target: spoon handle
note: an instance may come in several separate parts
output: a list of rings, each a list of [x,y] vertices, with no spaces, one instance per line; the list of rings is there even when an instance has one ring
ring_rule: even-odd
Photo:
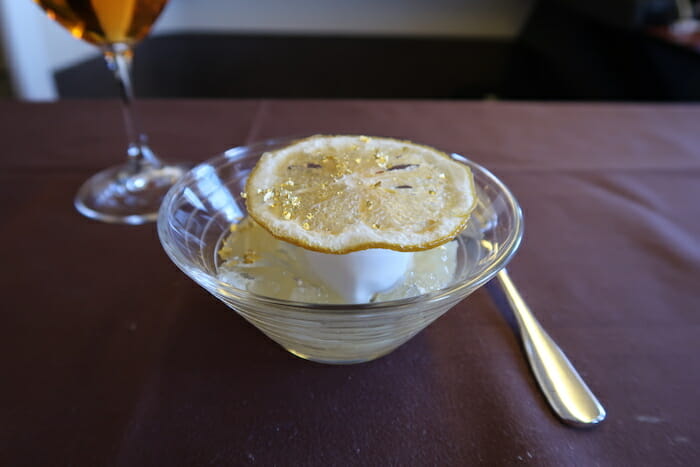
[[[518,323],[526,354],[534,374],[546,398],[554,411],[565,423],[580,427],[592,426],[601,422],[606,416],[605,410],[596,397],[591,391],[563,352],[541,326],[530,310],[507,273],[506,269],[502,269],[497,275],[497,279],[512,309]]]

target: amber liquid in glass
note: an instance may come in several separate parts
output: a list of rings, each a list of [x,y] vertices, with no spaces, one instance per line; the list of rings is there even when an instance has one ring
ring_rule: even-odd
[[[49,17],[68,29],[73,36],[99,46],[118,43],[133,44],[137,42],[146,35],[166,4],[168,0],[35,0],[46,12]]]

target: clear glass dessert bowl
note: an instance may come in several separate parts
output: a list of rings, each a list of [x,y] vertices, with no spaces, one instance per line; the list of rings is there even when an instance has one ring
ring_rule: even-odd
[[[345,305],[296,302],[258,295],[219,280],[220,259],[217,253],[231,226],[247,216],[245,202],[241,195],[249,173],[263,153],[288,145],[292,140],[271,140],[251,145],[234,148],[195,167],[173,186],[164,199],[158,218],[158,232],[163,248],[174,263],[187,275],[288,351],[302,358],[325,363],[357,363],[371,360],[387,354],[408,340],[493,277],[514,255],[521,241],[523,225],[520,207],[508,188],[486,169],[458,154],[450,154],[454,160],[471,168],[474,177],[477,201],[466,228],[457,238],[457,267],[452,281],[444,288],[425,294],[388,301]]]

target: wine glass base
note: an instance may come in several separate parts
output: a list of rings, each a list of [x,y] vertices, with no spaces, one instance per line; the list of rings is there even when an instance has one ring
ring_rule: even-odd
[[[162,201],[169,188],[183,175],[188,171],[191,166],[186,164],[164,165],[157,167],[145,164],[138,172],[133,172],[128,164],[124,164],[106,169],[94,175],[81,186],[74,200],[74,204],[77,210],[86,217],[104,222],[136,225],[155,221]]]

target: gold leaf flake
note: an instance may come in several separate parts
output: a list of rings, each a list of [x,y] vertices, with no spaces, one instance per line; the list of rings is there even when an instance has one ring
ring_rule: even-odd
[[[247,264],[251,264],[258,260],[258,256],[256,252],[256,251],[252,249],[248,249],[245,253],[243,259],[244,263]]]

